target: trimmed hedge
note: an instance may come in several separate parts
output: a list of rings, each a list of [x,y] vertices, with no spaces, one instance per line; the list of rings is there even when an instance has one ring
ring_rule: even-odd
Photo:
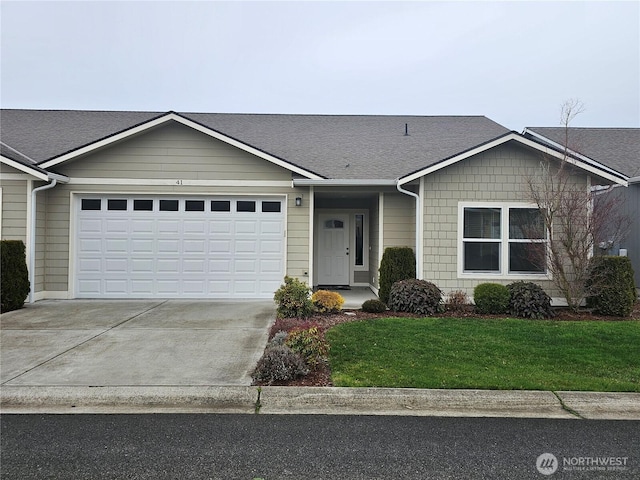
[[[551,306],[551,299],[547,293],[538,285],[532,282],[518,281],[507,285],[510,294],[509,311],[510,313],[519,317],[540,319],[553,317],[553,312]]]
[[[474,289],[474,302],[476,306],[476,310],[480,313],[485,314],[502,314],[507,312],[509,307],[510,295],[508,288],[503,285],[495,283],[480,283]]]
[[[392,285],[397,281],[416,278],[416,261],[414,251],[409,247],[387,247],[384,252],[379,269],[379,279],[380,285],[379,292],[379,298],[383,303],[388,304]]]
[[[629,257],[613,256],[596,256],[592,261],[590,276],[587,282],[587,290],[590,294],[587,298],[587,307],[594,308],[595,312],[604,315],[625,317],[630,315],[637,298],[637,294],[634,279],[634,272]]]
[[[0,312],[6,312],[22,308],[27,297],[30,291],[30,285],[28,271],[26,263],[25,246],[23,242],[18,240],[2,240],[0,243],[0,268],[1,276],[0,297],[1,301]]]
[[[388,306],[390,310],[400,312],[406,312],[423,315],[431,315],[437,313],[439,308],[442,295],[441,290],[434,284],[425,280],[411,279],[406,279],[394,283],[391,289]]]

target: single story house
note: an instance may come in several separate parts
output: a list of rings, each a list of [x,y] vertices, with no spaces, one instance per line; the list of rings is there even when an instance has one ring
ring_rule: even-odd
[[[543,154],[561,160],[562,152],[537,138],[511,131],[483,116],[394,116],[227,114],[109,111],[59,111],[5,109],[0,112],[1,170],[1,238],[25,241],[32,284],[32,299],[117,298],[271,298],[286,274],[316,286],[379,286],[378,268],[385,247],[408,246],[416,251],[417,277],[434,282],[446,293],[456,289],[471,293],[478,283],[490,281],[506,283],[522,279],[536,281],[556,297],[548,272],[526,259],[527,244],[542,240],[528,237],[522,223],[535,217],[535,207],[528,202],[523,179],[537,167]],[[574,180],[587,187],[598,184],[628,185],[628,175],[612,166],[581,156],[571,156]]]
[[[622,250],[629,256],[634,269],[636,286],[640,289],[640,128],[579,128],[527,127],[523,133],[527,137],[535,140],[544,142],[555,148],[564,148],[566,143],[573,155],[595,160],[624,174],[628,181],[628,188],[615,188],[610,190],[609,194],[618,195],[620,200],[619,205],[623,214],[627,215],[631,221],[630,229],[626,237],[619,243],[612,245],[608,252],[617,255]]]

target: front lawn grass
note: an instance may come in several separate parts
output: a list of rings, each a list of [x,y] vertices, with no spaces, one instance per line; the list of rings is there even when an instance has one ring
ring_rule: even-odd
[[[329,358],[333,384],[337,386],[360,387],[465,388],[478,389],[616,391],[640,392],[640,321],[599,322],[593,321],[546,321],[511,319],[488,320],[444,318],[387,318],[341,324],[327,331],[326,337],[331,346]]]

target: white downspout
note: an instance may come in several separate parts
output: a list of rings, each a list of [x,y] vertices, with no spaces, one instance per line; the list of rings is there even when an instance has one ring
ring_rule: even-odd
[[[420,268],[422,262],[420,261],[422,253],[421,243],[420,239],[422,234],[420,230],[422,210],[420,207],[421,204],[420,199],[420,195],[408,190],[402,189],[399,182],[396,183],[397,190],[401,193],[414,197],[416,200],[416,204],[415,208],[416,212],[415,233],[415,246],[416,268],[416,279],[423,279],[423,273]]]
[[[54,177],[49,184],[33,189],[31,193],[31,219],[29,245],[30,254],[29,259],[29,278],[30,284],[29,303],[34,303],[35,285],[35,268],[36,246],[36,214],[37,210],[36,195],[38,192],[56,187],[57,181]]]

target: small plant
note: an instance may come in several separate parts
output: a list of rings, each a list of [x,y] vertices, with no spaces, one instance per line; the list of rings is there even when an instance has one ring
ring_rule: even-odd
[[[264,383],[271,384],[275,382],[280,382],[292,380],[298,377],[306,375],[309,371],[301,355],[293,351],[285,345],[266,349],[263,355],[258,362],[252,376],[254,383]]]
[[[285,331],[280,330],[270,339],[268,343],[267,348],[284,345],[288,335],[289,334]]]
[[[365,301],[362,305],[362,311],[370,313],[381,313],[387,311],[387,306],[381,301],[377,299],[370,299]]]
[[[519,317],[539,319],[550,318],[553,314],[551,306],[551,299],[547,293],[538,285],[532,282],[519,281],[507,285],[510,294],[509,309],[510,313]]]
[[[345,301],[343,297],[339,293],[325,290],[317,290],[311,297],[312,302],[317,311],[321,313],[335,313],[340,311]]]
[[[408,279],[415,279],[416,275],[416,261],[414,251],[409,247],[389,247],[385,249],[380,265],[379,272],[379,297],[382,302],[388,304],[392,285],[397,281]]]
[[[389,297],[389,308],[394,311],[413,313],[423,315],[430,315],[438,312],[442,294],[440,289],[434,284],[424,280],[408,279],[395,282],[392,286]]]
[[[509,291],[506,286],[494,283],[481,283],[474,288],[474,302],[478,313],[487,314],[502,314],[508,312],[510,297]]]
[[[637,293],[634,278],[634,274],[630,259],[626,257],[610,256],[598,256],[593,259],[590,271],[590,276],[586,284],[589,295],[587,299],[587,306],[594,308],[595,312],[604,315],[625,317],[630,315],[637,298]]]
[[[296,318],[277,318],[274,323],[271,327],[269,331],[269,339],[271,339],[280,331],[288,333],[294,330],[303,330],[315,327],[321,328],[318,322],[312,320]]]
[[[329,345],[323,337],[320,331],[316,326],[305,330],[295,330],[290,333],[285,343],[287,347],[301,356],[309,367],[313,368],[317,367],[320,363],[325,361],[329,350]]]
[[[468,296],[465,291],[459,290],[451,291],[448,295],[445,304],[445,309],[450,312],[457,313],[464,313],[470,303]]]
[[[277,317],[280,318],[292,317],[305,318],[310,316],[314,310],[313,304],[310,298],[310,289],[307,284],[300,281],[294,278],[286,276],[284,280],[284,284],[275,292],[274,299],[277,304]]]

